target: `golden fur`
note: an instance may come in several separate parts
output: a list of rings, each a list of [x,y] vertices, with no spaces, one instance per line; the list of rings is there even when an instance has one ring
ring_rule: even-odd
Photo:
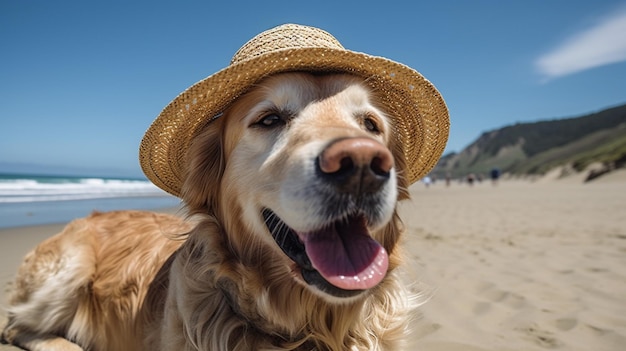
[[[321,75],[289,73],[270,77],[233,103],[224,115],[209,124],[195,139],[188,152],[188,167],[181,196],[193,221],[186,222],[168,215],[134,211],[99,213],[72,222],[59,234],[42,243],[26,257],[18,273],[9,308],[9,323],[3,333],[4,340],[32,350],[178,350],[402,350],[412,307],[411,295],[396,276],[401,259],[398,243],[402,229],[395,207],[396,200],[408,198],[406,181],[402,176],[404,163],[390,123],[376,104],[375,96],[360,79],[345,75]],[[356,296],[345,299],[328,295],[306,284],[292,261],[283,253],[269,233],[260,214],[261,206],[282,211],[293,225],[306,227],[317,218],[314,212],[297,212],[293,221],[290,214],[297,209],[289,200],[294,188],[301,189],[315,176],[301,161],[319,152],[328,141],[351,137],[369,138],[387,147],[393,156],[394,168],[393,188],[384,198],[389,204],[380,204],[381,222],[372,226],[370,234],[389,253],[389,269],[379,284]],[[262,117],[281,110],[284,127],[267,129],[258,126]],[[372,120],[378,129],[375,134],[363,127]]]

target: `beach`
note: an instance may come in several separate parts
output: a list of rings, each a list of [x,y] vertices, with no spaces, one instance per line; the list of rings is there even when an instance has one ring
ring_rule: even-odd
[[[400,204],[400,212],[407,230],[403,242],[407,263],[406,278],[420,289],[424,301],[419,310],[421,317],[413,323],[412,350],[445,351],[521,351],[544,350],[593,351],[623,350],[626,343],[626,171],[617,171],[585,185],[579,176],[566,179],[506,180],[494,185],[486,181],[471,186],[454,182],[448,187],[440,181],[427,187],[419,182],[410,188],[412,200]],[[0,229],[0,284],[6,292],[23,255],[40,241],[62,229],[62,224]],[[0,314],[0,327],[7,321],[3,310]],[[0,345],[1,351],[16,350],[6,345]]]
[[[580,177],[561,180],[541,179],[531,183],[524,181],[502,182],[496,186],[486,183],[473,186],[412,187],[413,201],[401,209],[408,229],[407,243],[409,253],[417,262],[418,278],[429,286],[432,297],[421,307],[422,319],[416,323],[415,350],[445,351],[501,351],[560,350],[577,351],[624,350],[626,338],[626,172],[619,171],[593,183],[583,184]]]

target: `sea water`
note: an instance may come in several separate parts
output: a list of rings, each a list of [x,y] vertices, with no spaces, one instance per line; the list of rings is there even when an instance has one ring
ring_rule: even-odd
[[[180,200],[166,193],[147,180],[141,179],[108,178],[94,177],[68,177],[37,175],[0,174],[0,228],[55,223],[64,223],[76,218],[85,216],[94,211],[107,211],[125,209],[147,209],[145,210],[180,206]]]

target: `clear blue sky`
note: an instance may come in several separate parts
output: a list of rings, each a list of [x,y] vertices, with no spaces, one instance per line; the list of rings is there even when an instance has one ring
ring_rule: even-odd
[[[330,32],[348,49],[387,57],[413,67],[433,82],[444,96],[451,114],[452,128],[447,151],[460,151],[484,131],[515,123],[581,115],[626,102],[626,1],[535,0],[529,1],[286,1],[116,1],[37,1],[5,0],[0,2],[0,165],[0,173],[18,163],[40,165],[42,169],[92,170],[123,175],[141,175],[137,159],[138,145],[145,130],[166,104],[190,85],[226,66],[237,49],[256,34],[277,25],[290,22],[317,26]]]

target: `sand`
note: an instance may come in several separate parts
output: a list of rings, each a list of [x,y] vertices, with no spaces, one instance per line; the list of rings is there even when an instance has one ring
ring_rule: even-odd
[[[434,291],[432,298],[421,307],[423,319],[418,322],[416,350],[515,350],[524,351],[553,349],[575,351],[626,350],[626,172],[588,184],[567,180],[548,182],[504,182],[495,187],[488,183],[472,187],[458,186],[412,187],[413,202],[401,208],[409,233],[409,251],[418,262],[417,278],[428,283]]]
[[[487,182],[471,186],[454,183],[448,188],[441,181],[427,188],[422,184],[416,184],[411,189],[413,200],[400,208],[407,230],[404,242],[410,266],[407,275],[420,286],[427,300],[420,308],[422,317],[415,324],[413,338],[415,350],[512,351],[553,350],[583,351],[622,350],[626,349],[626,171],[620,171],[599,179],[593,183],[583,184],[578,180],[506,181],[494,186]],[[59,225],[0,230],[0,285],[7,287],[22,256],[39,241],[60,229]],[[1,351],[16,350],[6,345],[0,345]],[[4,312],[0,312],[0,326],[5,322]]]

